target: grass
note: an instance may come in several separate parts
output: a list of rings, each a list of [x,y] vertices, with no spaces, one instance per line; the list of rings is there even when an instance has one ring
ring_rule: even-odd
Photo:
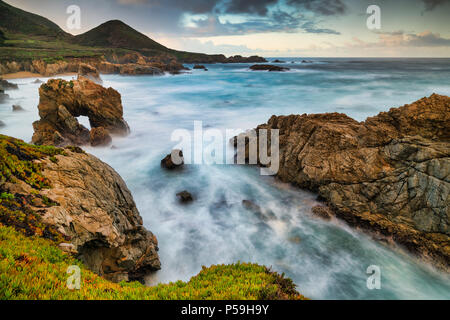
[[[78,261],[68,254],[60,250],[52,241],[37,237],[27,237],[10,227],[6,227],[0,224],[0,299],[37,300],[254,300],[287,299],[304,300],[305,298],[296,292],[295,287],[291,281],[278,274],[271,272],[268,268],[254,264],[238,263],[230,265],[218,265],[207,268],[203,267],[202,271],[188,282],[179,281],[174,283],[160,285],[153,287],[146,287],[137,282],[116,284],[103,279],[87,269]],[[71,290],[67,288],[68,266],[77,265],[81,270],[81,283],[80,290]]]

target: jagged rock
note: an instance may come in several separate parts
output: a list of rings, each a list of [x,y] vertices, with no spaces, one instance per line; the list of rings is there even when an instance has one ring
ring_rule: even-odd
[[[203,70],[208,71],[208,69],[203,65],[196,65],[192,68],[198,70]]]
[[[280,136],[280,168],[276,176],[286,182],[291,182],[297,186],[318,192],[330,207],[335,215],[353,225],[391,237],[411,251],[429,257],[436,265],[448,269],[450,265],[450,179],[450,97],[433,94],[428,98],[424,98],[414,103],[382,113],[363,122],[358,122],[343,114],[332,114],[273,116],[267,124],[261,125],[257,129],[278,129]]]
[[[120,93],[111,88],[107,89],[85,78],[81,77],[79,80],[71,81],[66,81],[58,79],[53,79],[42,85],[39,90],[40,100],[38,108],[41,119],[33,124],[35,132],[32,139],[33,143],[40,145],[54,145],[58,146],[73,145],[84,145],[90,142],[90,135],[89,130],[79,124],[76,117],[83,116],[88,116],[92,129],[102,127],[110,133],[115,134],[125,135],[129,133],[129,126],[123,118],[123,110]],[[55,136],[59,142],[55,141]]]
[[[169,170],[173,170],[179,168],[181,168],[184,164],[183,152],[180,150],[173,150],[171,154],[167,155],[162,161],[161,159],[161,167]]]
[[[96,127],[98,128],[93,128],[90,132],[90,142],[91,146],[95,147],[100,146],[107,146],[111,144],[112,143],[112,139],[108,132],[105,128],[101,127]]]
[[[33,189],[33,184],[21,179],[9,179],[0,186],[2,192],[21,195],[20,199],[30,199],[21,204],[28,207],[22,213],[30,215],[35,213],[34,221],[38,220],[55,233],[61,235],[64,243],[60,245],[61,249],[74,254],[91,270],[113,281],[133,280],[148,272],[160,269],[157,238],[143,227],[143,222],[131,194],[122,178],[108,165],[77,147],[69,147],[58,152],[53,156],[42,156],[36,147],[27,145],[21,141],[0,135],[2,151],[16,162],[33,162],[39,173],[33,170],[49,187],[41,189]]]
[[[90,65],[84,63],[80,63],[79,65],[78,74],[78,79],[80,79],[80,77],[83,77],[93,81],[100,84],[102,83],[98,70]]]
[[[333,214],[332,213],[330,209],[326,206],[316,206],[312,208],[312,213],[316,216],[322,219],[326,220],[330,220]]]
[[[0,79],[0,89],[5,90],[16,90],[18,89],[18,85],[13,83],[8,82],[8,81],[1,78]]]
[[[250,67],[251,70],[256,71],[262,71],[277,72],[281,72],[291,70],[288,68],[273,65],[259,64],[257,65],[254,65]]]
[[[193,196],[187,191],[183,191],[179,193],[177,193],[177,197],[179,198],[180,202],[184,203],[188,203],[193,201]]]
[[[13,105],[12,107],[12,111],[14,112],[18,112],[25,111],[20,105]]]

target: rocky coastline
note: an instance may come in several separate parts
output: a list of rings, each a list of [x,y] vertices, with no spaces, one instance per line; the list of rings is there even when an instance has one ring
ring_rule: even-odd
[[[443,270],[450,271],[450,134],[450,97],[434,94],[416,102],[382,113],[363,122],[359,122],[343,114],[334,113],[329,114],[274,116],[266,123],[255,129],[279,130],[280,140],[280,169],[276,176],[283,181],[316,192],[329,208],[315,208],[325,218],[330,213],[356,227],[370,232],[380,238],[391,240]]]

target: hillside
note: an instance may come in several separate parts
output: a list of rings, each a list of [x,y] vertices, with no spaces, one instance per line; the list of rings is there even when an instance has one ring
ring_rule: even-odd
[[[169,52],[169,49],[160,44],[122,22],[118,20],[113,20],[102,24],[99,26],[85,33],[75,37],[75,42],[81,45],[91,47],[120,48],[138,51]]]
[[[193,63],[264,62],[264,58],[256,57],[245,58],[239,56],[227,58],[223,55],[211,55],[173,50],[162,45],[119,20],[108,21],[93,29],[83,34],[75,36],[65,32],[57,25],[44,17],[16,8],[0,0],[0,47],[0,61],[27,61],[39,59],[56,60],[63,60],[67,58],[81,58],[104,57],[110,62],[116,62],[111,60],[136,52],[150,58],[155,57],[158,62],[162,56],[166,60],[175,59],[182,63]]]
[[[45,18],[35,14],[27,12],[18,8],[12,6],[0,0],[0,27],[6,35],[6,38],[14,37],[14,35],[21,35],[36,36],[48,39],[61,39],[70,40],[73,36],[63,31],[63,30],[56,24]]]

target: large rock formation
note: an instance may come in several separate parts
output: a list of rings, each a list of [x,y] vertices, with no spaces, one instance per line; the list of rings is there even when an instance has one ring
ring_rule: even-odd
[[[277,176],[282,180],[319,193],[336,215],[349,223],[390,237],[413,252],[423,254],[445,269],[450,268],[450,157],[450,97],[435,94],[411,104],[385,112],[360,123],[343,114],[294,115],[288,116],[273,116],[267,124],[261,125],[258,129],[280,129],[280,168]]]
[[[38,109],[39,113],[41,119],[33,124],[35,132],[32,139],[33,143],[40,145],[53,145],[57,146],[76,145],[85,145],[90,143],[91,139],[89,130],[80,124],[76,118],[80,116],[88,116],[92,129],[99,128],[103,128],[102,133],[107,132],[113,134],[125,135],[129,133],[129,128],[127,123],[123,118],[123,110],[120,94],[115,90],[111,88],[107,89],[85,78],[81,77],[75,81],[66,81],[58,79],[53,79],[42,85],[39,90],[40,98]]]
[[[55,230],[71,244],[62,245],[74,252],[91,270],[113,281],[136,279],[149,272],[160,269],[160,264],[156,237],[143,227],[143,223],[130,192],[121,177],[110,167],[95,157],[85,153],[79,148],[60,149],[44,148],[27,145],[21,141],[0,135],[0,166],[6,170],[0,176],[0,193],[12,195],[14,202],[2,201],[0,208],[0,223],[13,226],[31,235],[38,235],[35,221],[40,220],[47,226],[42,233],[42,237],[53,238],[50,231]],[[23,212],[24,218],[16,219],[19,211]],[[12,168],[16,171],[8,171]]]

